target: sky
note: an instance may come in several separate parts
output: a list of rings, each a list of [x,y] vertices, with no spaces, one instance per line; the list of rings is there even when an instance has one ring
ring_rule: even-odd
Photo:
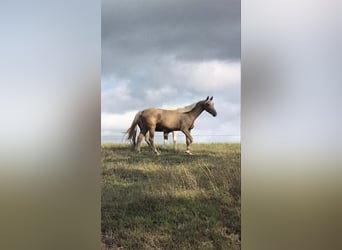
[[[182,107],[202,100],[212,95],[218,115],[214,117],[204,111],[195,122],[195,128],[191,131],[195,142],[240,142],[240,94],[241,90],[240,55],[240,1],[234,0],[168,0],[164,1],[148,0],[134,0],[116,1],[102,0],[102,31],[101,118],[101,136],[102,142],[125,142],[124,133],[130,126],[137,111],[150,107],[170,108],[175,107]],[[158,142],[162,141],[162,133],[157,133],[154,139]],[[184,134],[178,134],[178,141],[185,141]]]

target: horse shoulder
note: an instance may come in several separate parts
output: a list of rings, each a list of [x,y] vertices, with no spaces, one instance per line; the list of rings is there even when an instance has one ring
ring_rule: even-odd
[[[194,126],[194,121],[191,116],[187,113],[181,113],[179,121],[180,123],[180,127],[183,129],[187,129],[191,130]]]

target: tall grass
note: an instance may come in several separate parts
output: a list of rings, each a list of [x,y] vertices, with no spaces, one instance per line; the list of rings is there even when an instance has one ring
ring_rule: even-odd
[[[188,155],[184,153],[185,149],[180,145],[179,152],[175,152],[171,149],[164,149],[159,157],[155,155],[145,146],[140,153],[131,152],[127,144],[102,144],[102,249],[240,249],[240,144],[193,144],[192,149],[194,155]]]

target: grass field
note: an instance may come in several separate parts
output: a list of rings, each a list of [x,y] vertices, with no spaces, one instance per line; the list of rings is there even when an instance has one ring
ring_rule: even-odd
[[[130,151],[128,144],[102,144],[102,198],[101,217],[102,249],[240,249],[240,144],[193,144],[192,149],[193,155],[184,154],[185,145],[179,145],[179,152],[174,152],[171,148],[161,149],[161,156],[156,156],[145,146],[140,154]]]

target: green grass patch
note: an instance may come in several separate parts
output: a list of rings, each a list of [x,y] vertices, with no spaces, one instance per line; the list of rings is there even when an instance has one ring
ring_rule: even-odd
[[[175,153],[171,148],[161,149],[161,156],[156,156],[146,147],[142,147],[142,153],[131,152],[128,144],[102,144],[102,205],[101,209],[102,217],[102,249],[241,249],[240,208],[240,144],[193,144],[192,149],[193,155],[184,154],[185,146],[179,145],[179,150]]]

